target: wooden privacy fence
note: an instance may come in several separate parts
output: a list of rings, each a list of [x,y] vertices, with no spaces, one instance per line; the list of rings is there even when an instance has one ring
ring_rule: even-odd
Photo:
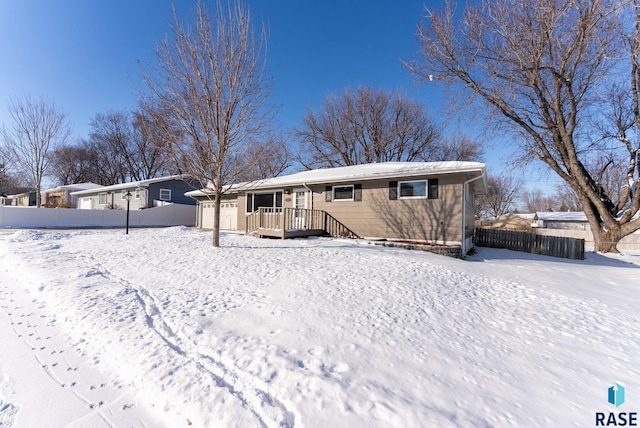
[[[533,233],[495,229],[476,228],[475,233],[475,244],[482,247],[503,248],[511,250],[578,260],[584,260],[584,254],[585,240],[581,239],[552,236],[537,235]]]

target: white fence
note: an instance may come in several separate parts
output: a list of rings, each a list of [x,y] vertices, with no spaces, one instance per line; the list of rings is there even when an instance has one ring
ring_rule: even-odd
[[[91,228],[95,227],[100,228],[125,227],[127,210],[98,210],[51,208],[21,207],[17,206],[0,206],[0,227],[5,228]],[[129,215],[129,227],[176,226],[180,225],[189,226],[195,225],[196,215],[196,207],[191,205],[172,204],[140,210],[130,210]]]

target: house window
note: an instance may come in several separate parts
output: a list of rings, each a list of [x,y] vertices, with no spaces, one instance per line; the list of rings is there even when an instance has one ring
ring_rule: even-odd
[[[160,189],[159,194],[159,199],[163,201],[170,201],[171,199],[171,190],[169,189]]]
[[[401,182],[398,183],[398,189],[397,193],[400,199],[438,199],[438,179],[430,179],[426,180]]]
[[[126,200],[126,196],[128,192],[128,190],[124,190],[122,191],[121,192],[121,200]]]
[[[135,199],[138,200],[141,198],[141,194],[140,189],[136,189],[135,192]]]
[[[247,193],[246,196],[246,213],[250,213],[256,211],[261,207],[270,208],[282,208],[283,191],[277,191],[273,192]]]
[[[400,182],[399,185],[400,186],[399,190],[400,198],[425,198],[427,195],[427,185],[426,181],[415,181],[411,182]]]
[[[107,200],[107,193],[100,193],[99,196],[99,204],[104,205],[105,205],[108,203]]]
[[[347,185],[345,186],[333,186],[332,190],[333,194],[333,201],[354,201],[354,185]]]

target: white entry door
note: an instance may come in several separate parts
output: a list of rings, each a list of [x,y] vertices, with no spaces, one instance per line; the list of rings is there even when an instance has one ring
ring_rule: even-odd
[[[308,192],[304,189],[294,190],[294,208],[296,209],[294,219],[294,227],[297,229],[307,229],[307,212],[302,210],[306,210],[308,206]]]

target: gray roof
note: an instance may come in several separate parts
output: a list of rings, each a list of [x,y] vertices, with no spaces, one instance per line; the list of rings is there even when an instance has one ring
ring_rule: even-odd
[[[144,187],[148,187],[149,184],[166,181],[175,180],[179,180],[184,177],[180,175],[174,175],[172,176],[160,177],[132,182],[116,184],[115,185],[103,186],[99,188],[72,192],[71,195],[75,196],[79,196],[105,192]]]

